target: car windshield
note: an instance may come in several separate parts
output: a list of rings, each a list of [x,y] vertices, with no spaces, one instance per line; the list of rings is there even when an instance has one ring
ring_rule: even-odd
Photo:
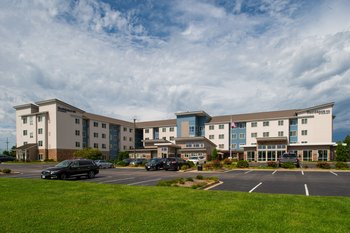
[[[195,156],[194,156],[193,156],[188,159],[195,160],[199,158]]]
[[[296,158],[296,155],[294,154],[284,154],[283,157],[286,158]]]
[[[65,160],[56,165],[56,167],[68,167],[71,163],[71,161],[67,160]]]

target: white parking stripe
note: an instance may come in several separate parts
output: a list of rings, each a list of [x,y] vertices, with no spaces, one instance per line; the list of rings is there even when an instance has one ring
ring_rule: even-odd
[[[305,190],[306,197],[307,196],[309,196],[309,193],[308,188],[306,184],[304,184]]]
[[[135,179],[135,177],[129,177],[131,178],[117,179],[113,180],[109,180],[98,182],[100,184],[107,183],[111,183],[117,181],[121,181],[126,180]]]
[[[336,176],[337,176],[339,175],[331,171],[329,172],[333,174]]]
[[[301,172],[303,176],[304,174],[303,169]]]
[[[244,173],[245,174],[252,172],[254,170],[250,170]]]
[[[213,188],[222,184],[224,183],[222,181],[218,181],[220,182],[216,184],[208,187],[203,190],[209,190]]]
[[[129,185],[135,185],[144,183],[148,183],[149,182],[161,180],[161,178],[159,178],[157,179],[149,180],[137,182],[128,184]]]
[[[272,174],[272,175],[276,173],[277,171],[276,169]]]
[[[259,184],[254,187],[254,188],[249,191],[250,194],[252,192],[262,184],[262,182],[259,183]]]

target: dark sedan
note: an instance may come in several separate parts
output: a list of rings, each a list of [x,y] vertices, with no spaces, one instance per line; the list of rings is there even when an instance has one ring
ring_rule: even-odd
[[[185,165],[189,168],[190,167],[189,163],[185,160],[181,158],[177,157],[170,157],[172,158],[167,158],[165,162],[164,169],[167,170],[180,170],[183,165]]]
[[[150,161],[145,164],[145,168],[147,171],[152,170],[156,170],[163,169],[164,167],[164,159],[160,158],[152,158]]]
[[[4,155],[0,155],[0,163],[3,162],[13,161],[17,158],[10,156]]]

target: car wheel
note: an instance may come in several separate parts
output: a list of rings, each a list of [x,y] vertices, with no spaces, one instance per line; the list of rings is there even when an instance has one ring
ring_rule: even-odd
[[[101,168],[102,170],[102,166],[101,165],[98,166],[100,170]]]
[[[62,180],[66,180],[67,179],[67,175],[64,173],[63,172],[60,176],[61,181]]]
[[[145,169],[148,171],[151,169],[147,168]]]
[[[159,167],[157,166],[156,165],[155,170],[159,170]]]
[[[168,168],[163,169],[166,171],[168,171]]]
[[[95,175],[94,171],[89,171],[88,174],[88,178],[91,179],[95,177]]]

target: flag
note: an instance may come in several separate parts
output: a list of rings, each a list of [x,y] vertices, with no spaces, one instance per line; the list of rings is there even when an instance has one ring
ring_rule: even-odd
[[[236,128],[237,127],[235,123],[236,122],[231,122],[231,128]]]

